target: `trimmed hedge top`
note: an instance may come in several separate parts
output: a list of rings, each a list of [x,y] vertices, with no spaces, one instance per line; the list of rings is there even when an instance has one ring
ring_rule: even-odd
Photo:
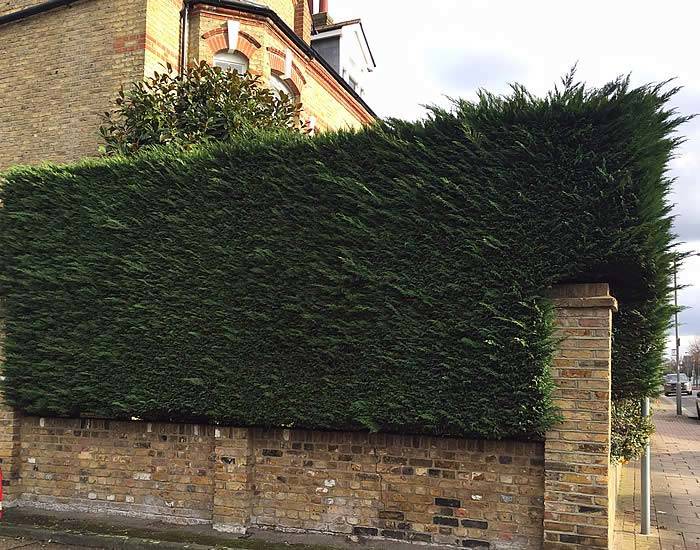
[[[508,98],[483,94],[477,103],[459,102],[452,113],[436,110],[421,124],[390,121],[358,133],[327,134],[313,139],[295,136],[266,136],[186,154],[164,151],[62,167],[16,168],[5,175],[0,214],[0,290],[6,298],[7,326],[6,393],[10,402],[31,414],[60,415],[94,414],[117,418],[209,421],[241,425],[394,431],[489,438],[539,438],[555,418],[548,370],[554,348],[551,305],[542,297],[549,286],[562,282],[610,282],[620,305],[614,331],[614,391],[619,398],[654,393],[670,311],[668,296],[672,256],[666,166],[677,141],[671,134],[683,120],[665,108],[671,94],[657,85],[631,89],[623,79],[596,90],[570,82],[539,100],[517,86]]]

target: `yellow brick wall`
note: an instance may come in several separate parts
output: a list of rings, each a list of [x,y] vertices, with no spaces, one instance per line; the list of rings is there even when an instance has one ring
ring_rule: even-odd
[[[0,57],[0,170],[19,163],[36,163],[42,161],[66,162],[97,154],[100,141],[99,132],[100,114],[108,109],[121,84],[126,84],[143,76],[144,51],[138,38],[145,33],[146,0],[92,0],[74,3],[70,8],[63,7],[0,27],[0,44],[12,44]]]
[[[294,29],[295,23],[295,10],[296,0],[265,0],[263,3],[277,14],[290,28]]]
[[[201,11],[193,14],[190,28],[189,53],[191,62],[205,60],[211,63],[214,53],[203,37],[212,30],[225,28],[227,19],[238,19],[241,23],[241,31],[255,38],[262,45],[249,60],[251,73],[261,74],[261,80],[266,83],[270,78],[269,48],[284,51],[288,48],[292,49],[295,63],[300,69],[306,81],[299,98],[303,106],[303,118],[316,117],[318,131],[346,128],[358,128],[370,121],[366,114],[359,113],[351,107],[355,102],[349,95],[320,65],[316,60],[309,58],[266,20],[248,15],[241,12],[224,14]]]
[[[156,72],[165,72],[165,66],[168,62],[177,72],[178,66],[180,35],[180,14],[182,3],[178,0],[147,0],[146,29],[145,76],[151,76]]]
[[[212,523],[215,529],[242,533],[251,527],[274,528],[439,544],[455,547],[494,547],[502,541],[522,550],[542,550],[544,463],[541,442],[492,441],[356,432],[291,430],[83,419],[23,417],[13,433],[18,435],[17,478],[12,489],[14,506],[90,512],[94,510],[177,523]]]

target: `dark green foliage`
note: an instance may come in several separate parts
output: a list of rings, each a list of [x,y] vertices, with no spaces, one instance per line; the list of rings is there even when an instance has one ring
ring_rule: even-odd
[[[248,74],[241,76],[236,73],[202,63],[189,67],[182,74],[173,72],[169,65],[166,72],[136,83],[128,91],[120,90],[113,111],[105,113],[100,131],[105,142],[104,150],[108,154],[132,154],[146,147],[168,145],[184,148],[210,141],[223,141],[235,138],[242,139],[254,129],[272,131],[289,131],[296,128],[301,106],[285,95],[278,97],[270,90],[260,85],[259,77]]]
[[[621,399],[613,402],[612,413],[612,425],[611,456],[615,461],[624,462],[638,458],[642,453],[649,439],[654,432],[654,426],[650,416],[645,419],[642,415],[640,399]]]
[[[614,384],[618,396],[654,392],[664,330],[667,324],[671,253],[665,168],[677,140],[671,134],[683,120],[664,108],[671,94],[658,87],[630,88],[624,79],[596,91],[571,82],[540,100],[517,86],[507,99],[484,94],[478,103],[459,102],[452,113],[436,110],[426,123],[391,122],[357,133],[330,134],[318,138],[258,136],[185,154],[167,151],[61,167],[19,168],[8,173],[0,216],[1,290],[8,296],[6,396],[28,413],[205,420],[247,425],[361,429],[498,438],[540,438],[554,418],[548,369],[553,351],[551,307],[543,295],[555,283],[610,281],[622,308],[616,318]]]

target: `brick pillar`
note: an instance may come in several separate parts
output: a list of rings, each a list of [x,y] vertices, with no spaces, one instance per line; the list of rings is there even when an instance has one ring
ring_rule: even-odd
[[[253,500],[254,487],[253,483],[254,465],[253,431],[245,428],[222,427],[215,429],[215,447],[213,518],[213,528],[220,531],[236,533],[245,533],[250,523]]]
[[[561,410],[563,421],[546,434],[545,453],[544,550],[564,549],[575,550],[598,548],[611,548],[613,518],[608,486],[610,466],[611,392],[611,342],[612,314],[617,308],[616,300],[610,296],[608,284],[559,285],[550,292],[556,309],[557,336],[562,338],[552,369],[556,388],[554,395],[556,404]]]
[[[21,418],[19,413],[6,405],[0,393],[0,466],[3,476],[4,503],[8,504],[17,496],[15,493],[20,481],[20,432]],[[0,300],[0,365],[4,364],[4,317],[2,304]]]

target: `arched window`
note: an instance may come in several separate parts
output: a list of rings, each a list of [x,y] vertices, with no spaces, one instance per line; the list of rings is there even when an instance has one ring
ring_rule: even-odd
[[[222,68],[224,70],[234,71],[243,76],[248,70],[248,59],[240,52],[237,51],[233,53],[221,52],[214,55],[214,66]]]
[[[281,97],[281,93],[285,94],[290,98],[295,99],[295,94],[291,87],[283,80],[276,74],[272,73],[270,79],[270,88],[277,97]]]

